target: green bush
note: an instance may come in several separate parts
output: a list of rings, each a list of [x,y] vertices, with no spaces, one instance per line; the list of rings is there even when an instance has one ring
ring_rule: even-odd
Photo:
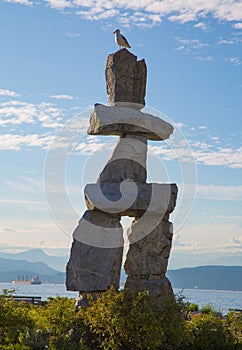
[[[186,326],[190,333],[190,344],[188,344],[187,349],[206,350],[223,350],[236,349],[232,332],[226,326],[226,321],[222,318],[216,315],[216,313],[211,311],[209,312],[203,312],[197,313],[191,316],[191,320],[186,323]]]
[[[50,349],[59,349],[57,350],[66,349],[80,349],[77,339],[73,336],[73,330],[76,318],[74,311],[75,300],[69,298],[56,296],[56,298],[49,298],[47,303],[43,306],[37,307],[31,307],[30,312],[31,317],[35,325],[33,332],[29,336],[27,340],[28,344],[32,346],[35,349],[43,349],[44,346]]]
[[[101,349],[134,349],[165,349],[178,349],[182,341],[184,331],[186,331],[184,325],[184,319],[177,304],[173,301],[169,300],[162,306],[157,305],[157,302],[146,294],[141,292],[136,295],[125,292],[116,292],[111,290],[102,294],[100,298],[90,303],[90,307],[85,310],[82,310],[84,323],[89,329],[94,336],[91,340],[92,345],[98,346]]]
[[[242,312],[229,311],[225,318],[226,326],[233,336],[234,340],[234,343],[237,344],[238,348],[238,349],[242,349]]]
[[[18,303],[14,301],[12,297],[14,290],[9,290],[11,291],[4,290],[2,295],[0,295],[0,343],[2,347],[9,345],[9,349],[11,349],[11,345],[17,343],[21,344],[23,339],[26,332],[33,327],[33,322],[29,316],[28,310],[23,303]]]
[[[81,308],[78,312],[74,312],[75,300],[61,297],[51,298],[42,306],[27,306],[22,303],[16,303],[12,297],[12,291],[5,291],[0,297],[0,350],[41,350],[45,349],[54,350],[134,350],[144,349],[161,350],[242,350],[242,317],[241,313],[230,312],[224,317],[215,312],[211,306],[207,306],[199,310],[196,304],[185,303],[182,295],[178,296],[176,302],[170,299],[166,300],[160,305],[145,292],[141,292],[136,295],[124,291],[120,292],[110,290],[103,293],[97,299],[90,299],[90,306],[86,308]]]

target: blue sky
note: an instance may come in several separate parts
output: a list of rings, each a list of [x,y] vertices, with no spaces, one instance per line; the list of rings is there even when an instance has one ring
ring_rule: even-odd
[[[237,263],[242,252],[242,95],[242,1],[199,1],[177,0],[172,1],[130,0],[115,1],[101,0],[51,0],[45,1],[7,0],[0,2],[0,32],[1,44],[0,67],[0,155],[1,159],[0,188],[0,250],[8,252],[40,247],[50,254],[67,254],[71,243],[71,234],[84,210],[83,188],[86,183],[94,182],[117,141],[115,137],[89,137],[85,135],[91,108],[96,102],[107,104],[104,73],[107,55],[118,50],[112,32],[119,27],[132,46],[131,51],[140,59],[145,58],[148,69],[148,76],[146,100],[147,108],[171,121],[175,128],[175,133],[167,143],[150,142],[149,172],[151,181],[164,182],[176,182],[180,187],[178,206],[172,217],[175,232],[170,267],[178,267],[220,262]],[[45,162],[51,142],[56,146],[58,155],[63,155],[70,146],[60,139],[65,124],[77,119],[79,123],[72,140],[71,151],[65,167],[66,188],[62,188],[62,178],[53,179],[51,198],[57,199],[55,207],[46,200],[43,178],[46,173]],[[63,204],[59,199],[63,191],[67,191],[69,202]]]

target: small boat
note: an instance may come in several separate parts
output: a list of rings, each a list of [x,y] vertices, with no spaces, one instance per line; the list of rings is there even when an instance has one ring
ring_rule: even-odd
[[[21,280],[19,275],[18,279],[12,280],[12,283],[15,284],[23,284],[40,285],[41,283],[41,282],[38,276],[37,275],[35,276],[30,279],[29,278],[28,276],[22,276],[22,278]]]

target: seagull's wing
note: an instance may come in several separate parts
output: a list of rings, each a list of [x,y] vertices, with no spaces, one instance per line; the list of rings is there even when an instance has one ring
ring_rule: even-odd
[[[132,48],[131,47],[128,42],[126,38],[121,34],[119,35],[123,38],[122,39],[125,43],[128,48]]]

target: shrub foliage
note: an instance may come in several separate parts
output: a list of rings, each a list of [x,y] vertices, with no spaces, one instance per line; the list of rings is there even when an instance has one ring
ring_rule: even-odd
[[[129,350],[149,349],[154,350],[158,349],[165,350],[217,350],[242,349],[242,317],[241,313],[230,312],[224,317],[217,313],[209,306],[199,310],[196,304],[184,303],[183,298],[179,295],[175,301],[169,299],[163,301],[162,305],[142,291],[136,295],[124,291],[118,292],[109,290],[96,299],[90,299],[90,306],[86,308],[81,308],[78,312],[74,312],[75,300],[61,297],[51,298],[42,306],[27,306],[22,303],[16,303],[12,297],[12,291],[4,291],[0,298],[0,350],[40,350],[44,349],[57,350],[97,350],[101,349],[108,350]]]

